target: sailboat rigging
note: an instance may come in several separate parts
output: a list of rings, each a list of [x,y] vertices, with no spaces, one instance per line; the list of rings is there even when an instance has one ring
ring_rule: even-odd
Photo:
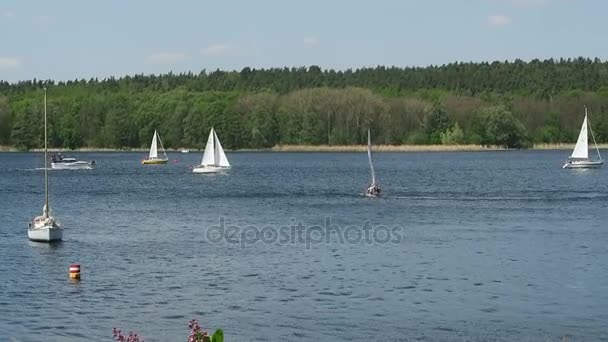
[[[371,135],[371,131],[372,130],[368,129],[368,139],[367,150],[368,158],[370,166],[371,174],[371,183],[366,190],[365,195],[369,197],[376,197],[380,195],[381,190],[377,183],[376,179],[375,172],[372,160],[372,156]]]
[[[142,159],[142,164],[165,164],[169,161],[159,135],[155,129],[150,149],[148,158],[143,160]],[[163,158],[158,156],[158,147],[159,143],[163,154]]]
[[[212,126],[201,162],[201,164],[193,168],[193,173],[218,173],[230,169],[231,167],[229,162],[222,147],[218,137],[213,127]]]
[[[49,199],[48,170],[48,158],[47,135],[47,89],[44,87],[44,168],[45,190],[45,203],[43,207],[43,214],[34,218],[34,220],[29,224],[28,231],[28,239],[39,242],[50,242],[62,240],[63,233],[63,229],[51,214]]]
[[[575,147],[571,155],[562,168],[599,168],[604,164],[592,130],[588,118],[587,108],[585,105],[585,115]],[[588,137],[588,131],[590,132],[597,152],[598,158],[596,161],[589,158]]]

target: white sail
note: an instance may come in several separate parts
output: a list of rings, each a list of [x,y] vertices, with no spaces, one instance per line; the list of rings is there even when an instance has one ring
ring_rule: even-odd
[[[371,146],[371,136],[370,129],[368,129],[368,144],[367,149],[369,162],[371,171],[372,183],[373,184],[377,183],[376,182],[375,173],[372,161],[372,158],[371,153],[372,155]]]
[[[581,129],[576,145],[570,158],[573,159],[588,159],[588,132],[587,111],[585,107],[585,117]]]
[[[221,167],[230,167],[230,163],[228,161],[220,142],[214,130],[213,132],[215,139],[215,149],[214,154],[216,163]]]
[[[209,135],[207,143],[205,148],[203,157],[201,163],[201,165],[206,166],[214,165],[216,164],[215,157],[215,151],[214,145],[215,140],[214,137],[215,137],[213,128],[211,128],[211,131]]]
[[[157,146],[157,131],[155,130],[151,145],[149,155],[149,159],[155,159],[158,157]]]

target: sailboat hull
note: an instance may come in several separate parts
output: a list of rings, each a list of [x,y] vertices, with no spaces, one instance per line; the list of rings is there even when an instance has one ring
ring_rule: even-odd
[[[55,226],[47,226],[39,228],[28,228],[28,239],[32,241],[39,242],[50,242],[61,241],[63,236],[63,229],[59,227]]]
[[[230,169],[230,167],[210,166],[206,166],[200,165],[192,169],[193,174],[194,173],[203,174],[208,174],[219,173],[224,172]]]
[[[168,161],[168,159],[145,159],[147,160],[142,160],[142,165],[147,165],[162,164],[166,164]]]
[[[591,168],[598,168],[602,167],[603,163],[603,160],[595,161],[586,160],[583,160],[579,161],[570,161],[565,164],[564,164],[563,168],[566,169],[572,169]]]

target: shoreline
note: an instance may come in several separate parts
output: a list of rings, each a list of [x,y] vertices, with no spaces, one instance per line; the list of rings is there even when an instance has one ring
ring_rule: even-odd
[[[495,151],[509,151],[518,149],[510,149],[498,146],[464,145],[376,145],[372,147],[374,152],[472,152]],[[225,150],[231,152],[366,152],[368,146],[364,145],[277,145],[271,148]],[[78,148],[73,150],[61,148],[52,148],[48,151],[52,153],[60,152],[64,153],[79,152],[129,152],[146,153],[150,150],[146,148],[118,149],[116,148],[97,148],[87,147],[85,148]],[[575,143],[558,143],[556,144],[536,144],[532,147],[524,150],[573,150]],[[0,152],[43,152],[43,149],[20,150],[14,147],[0,145]],[[181,149],[167,149],[166,152],[173,153],[181,153]],[[598,144],[598,148],[603,149],[608,149],[608,143]],[[193,149],[188,153],[200,153],[204,150]]]

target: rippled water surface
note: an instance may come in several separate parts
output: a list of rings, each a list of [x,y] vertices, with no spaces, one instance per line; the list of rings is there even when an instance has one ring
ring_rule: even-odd
[[[141,166],[139,153],[73,153],[76,157],[96,160],[99,168],[89,171],[51,171],[51,206],[65,227],[64,243],[51,245],[27,242],[26,223],[41,212],[43,198],[42,154],[0,154],[0,340],[29,341],[110,341],[112,327],[138,331],[148,341],[185,341],[188,319],[197,318],[205,328],[224,328],[227,341],[356,341],[559,341],[566,335],[569,341],[608,340],[608,170],[561,170],[561,166],[569,151],[525,152],[443,153],[376,153],[375,166],[385,192],[384,198],[370,199],[359,196],[369,178],[365,153],[229,153],[233,168],[226,176],[193,175],[188,168],[202,156],[198,153],[170,155],[171,162],[164,166]],[[242,229],[246,239],[219,240],[208,229],[219,225],[221,216],[225,227]],[[82,264],[82,282],[70,283],[67,266],[74,261]],[[381,232],[372,243],[364,238],[371,232]],[[394,232],[390,242],[384,242],[388,230]],[[312,237],[308,244],[297,237]],[[349,232],[346,240],[338,232]]]

